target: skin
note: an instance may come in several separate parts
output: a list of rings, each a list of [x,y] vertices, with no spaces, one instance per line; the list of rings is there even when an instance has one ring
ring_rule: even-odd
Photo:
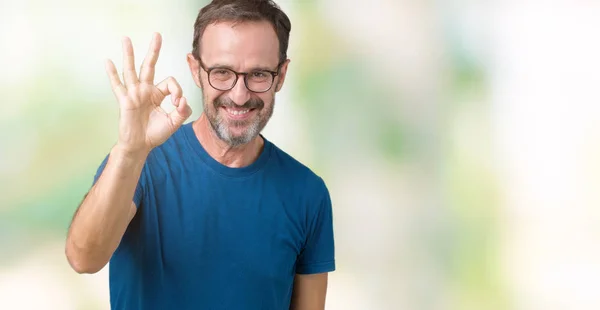
[[[255,160],[260,152],[264,143],[260,137],[256,136],[246,144],[236,146],[219,139],[209,120],[210,116],[221,118],[227,125],[227,131],[233,136],[242,136],[249,130],[250,124],[262,121],[265,125],[273,110],[275,93],[281,89],[285,80],[289,59],[281,67],[280,74],[275,78],[274,85],[267,93],[253,93],[247,89],[241,75],[233,89],[226,91],[216,90],[208,84],[208,73],[201,68],[199,62],[192,54],[188,54],[187,59],[195,84],[203,90],[203,96],[204,114],[192,125],[201,143],[210,155],[223,164],[230,167],[240,167],[247,166]],[[208,26],[202,37],[200,57],[206,69],[220,64],[226,66],[238,72],[247,72],[256,68],[267,68],[275,72],[279,61],[278,39],[272,27],[267,22],[253,23],[234,24],[228,23],[219,23]],[[241,126],[232,126],[233,121],[223,107],[215,108],[214,103],[215,99],[232,103],[233,110],[243,110],[242,106],[251,101],[260,101],[264,103],[263,109],[258,108],[250,111],[248,124]]]
[[[154,68],[158,58],[162,40],[160,34],[155,34],[138,76],[134,67],[133,47],[129,38],[123,38],[124,73],[122,82],[111,60],[107,61],[106,70],[120,107],[119,130],[119,139],[111,151],[106,167],[96,183],[90,190],[75,213],[68,233],[65,250],[68,262],[77,273],[95,273],[105,266],[116,249],[128,225],[138,210],[132,200],[143,166],[150,151],[167,140],[184,122],[192,112],[177,81],[172,76],[154,86]],[[267,123],[273,112],[275,93],[281,90],[286,76],[289,60],[283,63],[271,89],[264,93],[255,93],[247,90],[241,75],[233,90],[219,91],[209,85],[207,73],[200,68],[200,62],[191,54],[187,54],[187,61],[196,85],[202,89],[204,113],[193,124],[194,133],[208,153],[219,162],[228,167],[245,167],[257,159],[265,143],[258,134]],[[279,60],[278,39],[271,25],[266,22],[247,22],[235,24],[223,22],[209,25],[202,36],[200,57],[206,68],[223,64],[238,72],[248,72],[258,67],[276,71]],[[327,273],[295,276],[291,309],[303,310],[324,309],[327,286]],[[176,109],[169,114],[160,108],[160,104],[167,95],[171,95],[171,100]],[[240,120],[228,113],[234,110],[247,110],[247,106],[253,108]]]
[[[134,216],[137,208],[133,202],[133,196],[144,164],[151,149],[166,141],[183,123],[192,113],[177,81],[172,76],[155,85],[154,80],[155,65],[159,54],[162,40],[160,34],[155,34],[138,76],[134,67],[134,55],[131,40],[126,37],[122,39],[123,59],[123,81],[119,78],[114,63],[108,59],[106,63],[106,70],[114,93],[119,104],[120,115],[118,141],[110,152],[108,161],[103,172],[77,209],[68,232],[65,249],[67,259],[72,268],[79,273],[96,273],[105,266],[116,249],[127,227]],[[171,100],[176,109],[168,114],[159,106],[167,95],[171,95]]]

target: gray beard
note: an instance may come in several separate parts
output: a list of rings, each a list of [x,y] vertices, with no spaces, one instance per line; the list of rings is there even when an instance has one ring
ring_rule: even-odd
[[[204,112],[213,130],[217,137],[231,147],[237,147],[248,143],[260,134],[273,114],[274,106],[274,101],[270,109],[265,110],[264,104],[261,104],[262,108],[258,113],[262,112],[267,114],[258,114],[258,119],[247,121],[230,121],[228,124],[218,112],[221,106],[213,102],[213,106],[215,114],[211,114],[205,99],[203,105]],[[246,127],[246,130],[243,131],[241,135],[233,135],[231,132],[230,127]]]
[[[253,139],[260,133],[261,129],[259,121],[255,121],[251,123],[245,131],[240,135],[234,136],[229,129],[226,122],[223,121],[221,117],[218,116],[215,118],[209,116],[208,118],[212,128],[218,138],[226,143],[231,147],[237,147],[249,143]],[[236,124],[236,122],[232,122],[232,126],[236,127],[242,124]]]

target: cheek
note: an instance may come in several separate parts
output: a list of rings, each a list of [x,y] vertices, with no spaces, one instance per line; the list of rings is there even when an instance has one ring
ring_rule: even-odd
[[[274,93],[269,92],[269,93],[262,94],[259,96],[260,98],[264,103],[264,109],[268,109],[273,106],[274,100]]]
[[[209,100],[209,102],[211,102],[221,94],[221,92],[216,90],[210,86],[210,85],[207,80],[206,81],[202,75],[199,77],[200,87],[204,98]]]
[[[221,93],[217,93],[217,92],[205,89],[203,91],[204,103],[208,105],[211,109],[214,108],[214,101],[218,99],[220,95],[223,95]]]

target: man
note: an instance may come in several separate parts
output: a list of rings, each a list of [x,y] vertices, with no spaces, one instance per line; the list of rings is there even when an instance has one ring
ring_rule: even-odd
[[[66,256],[73,269],[80,273],[96,273],[110,261],[110,300],[113,309],[324,309],[328,272],[335,270],[331,200],[326,186],[321,178],[259,134],[273,113],[275,93],[283,87],[289,63],[287,55],[290,21],[277,5],[268,0],[215,0],[201,10],[196,20],[192,52],[186,56],[195,83],[203,90],[203,114],[192,123],[183,124],[192,112],[176,80],[170,77],[154,86],[154,71],[161,45],[161,35],[155,34],[138,76],[134,67],[133,46],[128,38],[123,39],[124,70],[122,82],[113,63],[107,60],[107,72],[120,106],[119,139],[98,169],[93,185],[76,212],[70,227],[66,243]],[[159,105],[168,94],[176,109],[167,115]]]

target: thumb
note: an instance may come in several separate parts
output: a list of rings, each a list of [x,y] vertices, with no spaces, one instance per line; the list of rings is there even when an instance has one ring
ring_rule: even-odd
[[[191,115],[192,111],[190,107],[187,103],[187,99],[186,98],[182,96],[178,101],[178,103],[175,109],[169,113],[169,118],[172,124],[177,128],[183,124]]]

